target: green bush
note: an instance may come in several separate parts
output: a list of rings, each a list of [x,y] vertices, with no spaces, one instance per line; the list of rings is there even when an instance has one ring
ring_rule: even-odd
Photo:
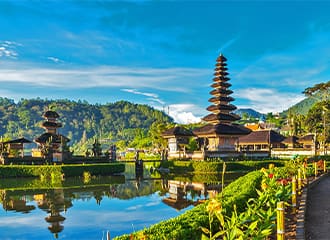
[[[73,165],[0,165],[0,178],[25,177],[39,177],[44,180],[49,179],[61,179],[62,175],[67,176],[82,176],[84,172],[88,171],[93,175],[109,175],[117,173],[121,173],[125,171],[125,165],[121,163],[112,163],[108,164],[89,164],[81,165],[77,164]]]
[[[169,168],[171,173],[185,173],[192,172],[199,173],[197,172],[204,173],[217,173],[222,172],[223,161],[215,161],[211,162],[205,161],[167,161],[161,163],[161,167]],[[277,160],[265,160],[261,161],[230,161],[226,162],[226,171],[251,171],[259,169],[263,167],[267,168],[269,164],[273,164],[278,167],[285,165],[285,161]]]
[[[179,216],[153,225],[149,228],[133,234],[138,236],[142,235],[146,235],[148,239],[185,239],[194,240],[201,239],[202,234],[201,227],[208,227],[208,214],[206,210],[208,202],[199,205]],[[255,171],[250,173],[249,173],[242,177],[231,183],[224,189],[223,194],[224,199],[223,203],[223,207],[230,211],[233,207],[235,203],[240,211],[249,199],[257,195],[256,189],[260,188],[261,179],[263,174],[259,171]],[[114,238],[118,240],[130,239],[130,235],[125,235]]]
[[[125,175],[117,175],[115,176],[96,176],[92,177],[88,183],[84,182],[83,176],[79,176],[75,177],[65,178],[65,181],[60,182],[58,181],[54,182],[45,180],[47,179],[42,180],[38,178],[20,178],[18,182],[16,178],[11,178],[1,179],[0,184],[0,189],[7,190],[33,190],[61,188],[65,189],[86,187],[93,186],[91,187],[100,186],[108,186],[114,184],[125,184]]]

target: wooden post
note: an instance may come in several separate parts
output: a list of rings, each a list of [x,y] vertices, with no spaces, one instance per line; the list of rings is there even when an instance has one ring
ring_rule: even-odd
[[[294,175],[292,178],[292,213],[295,213],[296,211],[297,204],[296,189],[296,178]]]
[[[327,170],[326,165],[326,160],[323,160],[323,171],[325,174]]]
[[[303,179],[303,183],[304,185],[308,185],[308,181],[306,173],[306,168],[304,165],[302,169]]]
[[[284,202],[282,201],[277,203],[277,240],[284,240],[285,238],[285,233],[284,210]]]
[[[314,172],[316,178],[318,174],[318,169],[317,162],[314,162]]]
[[[302,183],[301,173],[301,169],[299,167],[298,172],[298,194],[301,195]]]

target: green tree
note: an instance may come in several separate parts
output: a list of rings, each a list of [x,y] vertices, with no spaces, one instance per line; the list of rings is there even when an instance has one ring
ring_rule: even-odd
[[[317,134],[317,139],[324,147],[329,140],[329,128],[328,128],[330,103],[329,102],[329,98],[330,80],[329,82],[316,84],[312,87],[307,88],[302,92],[307,96],[316,98],[316,96],[320,96],[321,101],[316,103],[310,110],[307,115],[306,120],[306,125],[310,131],[312,131]]]
[[[149,133],[148,133],[150,137],[152,142],[152,146],[157,149],[161,149],[166,148],[167,144],[167,141],[162,137],[162,133],[167,129],[174,126],[174,124],[170,124],[160,121],[159,122],[155,122],[150,126]]]
[[[322,94],[322,101],[325,101],[329,99],[329,94],[327,94],[330,88],[330,81],[329,81],[325,83],[320,83],[316,84],[312,87],[309,87],[304,90],[303,93],[304,94],[307,96],[314,96],[318,94]]]
[[[330,101],[322,101],[324,102],[319,102],[314,105],[309,111],[306,117],[305,122],[306,127],[309,132],[318,134],[317,135],[317,140],[322,144],[324,145],[327,141],[328,143],[330,134],[329,132],[330,128],[327,127],[330,119],[330,114],[328,110],[329,108],[330,110]]]

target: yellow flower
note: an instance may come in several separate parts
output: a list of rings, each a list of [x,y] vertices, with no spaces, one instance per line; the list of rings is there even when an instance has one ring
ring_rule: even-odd
[[[261,189],[264,190],[266,190],[268,186],[266,183],[262,183],[261,185]]]
[[[222,211],[221,210],[221,203],[215,199],[214,199],[210,200],[210,201],[207,206],[207,211],[211,213],[216,212]]]
[[[269,164],[269,169],[272,169],[276,166],[274,164]]]
[[[263,172],[265,176],[268,176],[268,173],[266,169],[265,168],[261,168],[260,172],[261,170],[262,174]]]

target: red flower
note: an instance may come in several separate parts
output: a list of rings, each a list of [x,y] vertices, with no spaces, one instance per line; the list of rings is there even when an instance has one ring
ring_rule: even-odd
[[[284,179],[286,178],[282,179],[279,179],[276,181],[277,183],[283,185],[281,186],[286,186],[287,185],[289,181],[292,181],[289,179]]]
[[[274,176],[273,172],[272,174],[271,172],[268,176],[269,178],[273,178]]]
[[[281,182],[282,185],[285,186],[289,183],[288,182],[287,179],[282,179]]]

